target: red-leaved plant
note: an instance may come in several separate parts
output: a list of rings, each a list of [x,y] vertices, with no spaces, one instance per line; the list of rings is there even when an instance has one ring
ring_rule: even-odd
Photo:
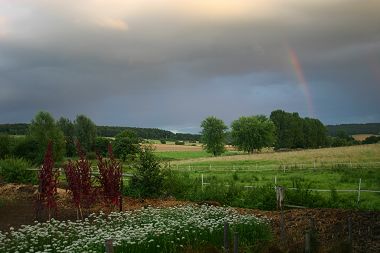
[[[79,142],[76,143],[77,152],[79,156],[79,160],[77,160],[74,164],[70,159],[64,168],[64,169],[69,189],[72,194],[73,201],[77,209],[77,219],[81,218],[83,220],[82,206],[89,206],[94,200],[92,195],[93,191],[91,179],[91,163],[86,158],[84,151],[82,150]]]
[[[53,210],[55,215],[57,211],[56,194],[57,196],[57,188],[59,173],[58,171],[54,171],[54,164],[52,147],[52,143],[50,140],[48,144],[47,150],[44,157],[44,162],[42,166],[38,176],[39,180],[39,191],[37,197],[37,217],[39,214],[39,210],[40,212],[44,203],[48,210],[49,221],[52,215]]]
[[[97,155],[99,174],[98,178],[101,185],[102,190],[106,205],[111,205],[115,207],[120,206],[122,200],[121,198],[122,176],[122,168],[120,163],[114,157],[111,144],[109,144],[108,149],[109,159],[105,159],[98,153]]]

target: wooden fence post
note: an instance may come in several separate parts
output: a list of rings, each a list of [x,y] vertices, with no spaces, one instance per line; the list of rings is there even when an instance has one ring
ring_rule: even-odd
[[[109,239],[105,241],[105,252],[108,253],[114,253],[113,242],[113,240],[111,239]]]
[[[226,253],[229,251],[229,246],[228,235],[229,225],[226,221],[224,224],[224,249]]]
[[[232,252],[237,253],[238,253],[238,234],[236,231],[234,234],[234,251]]]
[[[359,207],[360,198],[361,184],[361,177],[359,180],[358,193],[357,200],[357,204]]]
[[[202,189],[202,193],[204,190],[204,176],[205,175],[201,174],[201,179]]]

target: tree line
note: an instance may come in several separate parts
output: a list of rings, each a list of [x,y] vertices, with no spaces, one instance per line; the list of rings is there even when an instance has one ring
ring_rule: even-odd
[[[300,117],[298,113],[294,112],[292,113],[281,110],[276,110],[271,113],[269,118],[263,115],[243,117],[233,121],[231,124],[230,130],[221,119],[211,116],[202,121],[201,125],[202,131],[202,143],[204,143],[204,149],[215,156],[221,155],[225,150],[225,145],[230,144],[243,151],[250,153],[260,150],[265,147],[274,147],[275,150],[290,149],[304,149],[313,148],[346,146],[350,145],[375,143],[379,141],[380,137],[371,136],[362,142],[357,142],[350,136],[342,132],[338,132],[337,136],[332,137],[327,135],[327,129],[320,120],[306,117],[304,118]]]
[[[171,141],[179,141],[183,140],[190,141],[200,141],[200,134],[178,133],[174,133],[170,131],[156,128],[145,128],[131,127],[109,126],[95,126],[98,137],[114,137],[126,130],[131,131],[136,133],[139,138],[146,139],[153,139]],[[17,135],[27,135],[29,131],[29,124],[23,123],[18,123],[14,124],[0,124],[0,134]]]

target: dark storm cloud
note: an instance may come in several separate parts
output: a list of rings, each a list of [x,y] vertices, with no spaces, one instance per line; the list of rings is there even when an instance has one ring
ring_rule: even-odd
[[[128,125],[165,128],[182,131],[197,131],[199,123],[207,115],[215,115],[222,118],[228,123],[241,115],[266,114],[277,108],[299,112],[304,116],[308,116],[307,101],[300,88],[289,57],[289,50],[294,50],[298,57],[314,103],[316,116],[326,123],[380,121],[380,113],[378,108],[380,52],[380,17],[377,12],[380,8],[379,1],[354,1],[350,0],[320,1],[268,1],[264,3],[252,1],[151,1],[101,1],[67,2],[37,1],[0,1],[0,106],[1,122],[28,122],[38,110],[48,110],[57,117],[64,116],[73,118],[76,114],[85,113],[99,124]]]

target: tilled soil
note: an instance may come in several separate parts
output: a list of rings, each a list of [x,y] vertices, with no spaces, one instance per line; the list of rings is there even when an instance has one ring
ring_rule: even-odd
[[[348,210],[340,209],[295,209],[283,211],[283,226],[281,226],[281,211],[264,211],[238,208],[237,210],[242,213],[253,214],[258,217],[264,217],[269,219],[272,227],[274,239],[272,244],[267,252],[304,252],[305,239],[305,231],[310,231],[311,237],[311,245],[314,252],[349,252],[351,247],[353,252],[380,252],[380,212]],[[6,184],[0,186],[0,230],[7,230],[11,226],[16,228],[24,224],[32,224],[36,218],[35,211],[35,201],[38,187],[27,185]],[[194,203],[172,199],[133,199],[126,196],[123,200],[123,210],[135,210],[140,208],[149,206],[156,207],[166,207],[190,204]],[[63,189],[59,189],[57,201],[58,203],[58,211],[55,218],[61,220],[76,219],[76,210],[70,201],[70,195]],[[100,205],[88,209],[84,209],[84,215],[101,211],[108,212],[113,210]],[[217,203],[212,202],[207,203],[217,205]],[[351,226],[351,237],[349,231]],[[45,212],[44,217],[48,217]]]

